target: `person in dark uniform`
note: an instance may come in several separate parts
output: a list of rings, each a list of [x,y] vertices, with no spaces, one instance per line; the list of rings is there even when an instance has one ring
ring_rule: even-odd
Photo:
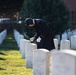
[[[37,33],[35,34],[33,42],[37,40],[38,37],[42,38],[40,39],[42,40],[38,43],[37,47],[40,48],[44,48],[49,50],[50,51],[53,49],[55,49],[54,43],[53,39],[54,37],[49,27],[48,26],[42,19],[38,19],[26,18],[24,22],[27,26],[32,27],[34,27]]]

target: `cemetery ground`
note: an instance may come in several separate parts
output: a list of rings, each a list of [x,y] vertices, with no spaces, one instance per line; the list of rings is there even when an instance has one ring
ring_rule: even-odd
[[[6,37],[3,42],[0,46],[0,75],[32,75],[32,69],[28,68],[25,67],[26,61],[25,59],[22,59],[22,57],[16,42],[13,36],[14,35],[10,35],[6,36]]]

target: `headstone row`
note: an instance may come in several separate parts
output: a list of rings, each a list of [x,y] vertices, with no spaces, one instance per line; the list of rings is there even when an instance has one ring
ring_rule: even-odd
[[[60,41],[60,50],[57,50],[58,49],[58,45],[59,43],[58,39],[54,39],[54,42],[56,50],[48,51],[47,49],[37,49],[37,45],[33,43],[30,43],[30,41],[23,38],[23,39],[20,40],[20,51],[22,55],[22,58],[25,58],[26,62],[26,68],[32,68],[33,70],[33,75],[52,75],[50,74],[55,75],[74,75],[76,74],[75,71],[76,65],[75,67],[76,63],[75,64],[76,60],[76,51],[71,50],[70,47],[70,40],[67,40],[65,37],[65,39]],[[72,40],[74,36],[72,37],[71,35],[71,40]],[[69,50],[66,50],[67,49]]]
[[[14,30],[14,36],[16,41],[18,45],[19,48],[20,46],[20,40],[24,38],[25,37],[21,34],[15,29]]]
[[[25,58],[26,62],[26,66],[25,64],[26,68],[32,68],[33,70],[33,75],[49,75],[49,64],[50,52],[48,50],[44,49],[37,49],[37,45],[33,43],[30,43],[30,41],[25,39],[21,39],[20,42],[20,51],[22,55],[22,58]]]
[[[61,36],[60,38],[60,35],[56,35],[54,40],[55,48],[56,49],[74,49],[75,51],[76,47],[76,29],[74,30],[72,30],[68,29],[68,30],[64,32]]]
[[[76,51],[74,51],[68,48],[70,47],[67,47],[64,51],[64,48],[60,48],[60,50],[55,50],[49,51],[46,49],[37,49],[37,45],[33,43],[30,43],[30,41],[25,39],[21,39],[20,42],[20,51],[22,55],[22,58],[25,58],[26,62],[26,68],[32,68],[33,70],[33,75],[75,75],[76,74],[75,70],[76,68],[75,64],[76,65],[75,61],[76,63]],[[60,43],[64,42],[63,46],[65,47],[67,46],[65,45],[70,46],[66,44],[70,44],[69,43],[69,41],[67,40],[61,40],[63,41]],[[59,42],[56,40],[55,40],[55,41]],[[67,41],[67,43],[65,42]]]
[[[75,51],[76,47],[76,36],[71,36],[70,40],[65,40],[67,39],[63,40],[60,40],[60,44],[57,43],[59,42],[58,39],[54,38],[54,41],[55,49],[59,50],[58,49],[62,50],[60,49],[74,49]]]
[[[61,40],[59,45],[58,42],[59,42],[58,39],[54,38],[54,42],[55,48],[56,50],[67,49],[71,49],[70,44],[71,44],[69,40]]]
[[[2,43],[5,38],[7,34],[7,30],[6,29],[1,32],[0,33],[0,44],[2,44]]]
[[[68,30],[64,32],[61,36],[61,40],[68,40],[66,39],[70,40],[71,38],[71,36],[76,36],[76,29],[74,30],[72,30],[68,29]]]
[[[22,55],[23,56],[21,57],[26,59],[26,67],[28,68],[32,68],[33,66],[33,52],[36,48],[37,50],[37,45],[33,43],[30,43],[30,41],[25,39],[21,39],[20,42],[20,51]]]

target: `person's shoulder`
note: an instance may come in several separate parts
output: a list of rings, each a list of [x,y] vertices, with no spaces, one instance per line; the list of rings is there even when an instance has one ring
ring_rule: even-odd
[[[35,19],[38,23],[41,22],[45,22],[41,19]]]
[[[40,21],[44,21],[41,19],[36,19],[36,20]]]

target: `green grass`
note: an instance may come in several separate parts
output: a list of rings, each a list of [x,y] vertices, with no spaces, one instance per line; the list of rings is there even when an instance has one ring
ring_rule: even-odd
[[[12,35],[8,35],[0,46],[0,75],[32,75],[32,69],[28,68],[25,67],[26,63],[26,60],[24,59],[22,59],[22,57],[17,45],[17,43],[15,41],[13,36]]]

